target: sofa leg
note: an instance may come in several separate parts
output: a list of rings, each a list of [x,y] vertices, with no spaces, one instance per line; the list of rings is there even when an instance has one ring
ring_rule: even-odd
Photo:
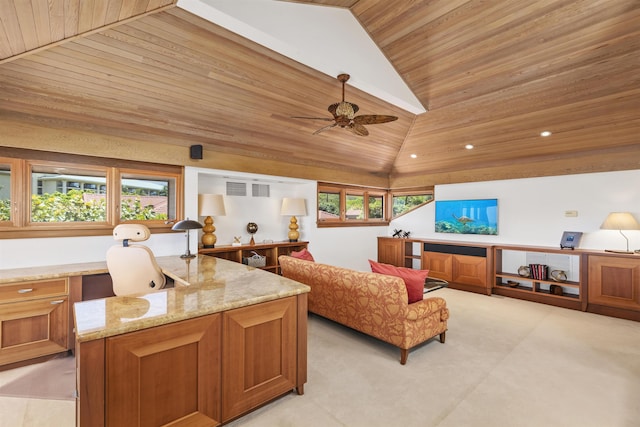
[[[401,351],[401,358],[400,363],[403,365],[405,365],[408,357],[408,349],[400,349]]]
[[[446,331],[444,332],[442,332],[439,337],[440,337],[440,341],[441,343],[445,343],[446,335]]]

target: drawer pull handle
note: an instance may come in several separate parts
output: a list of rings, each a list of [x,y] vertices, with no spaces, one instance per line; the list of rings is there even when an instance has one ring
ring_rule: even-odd
[[[24,288],[26,289],[22,289],[18,290],[18,293],[21,294],[32,292],[34,290],[31,288]]]
[[[64,300],[54,300],[56,301],[51,301],[50,304],[60,304],[64,302]]]

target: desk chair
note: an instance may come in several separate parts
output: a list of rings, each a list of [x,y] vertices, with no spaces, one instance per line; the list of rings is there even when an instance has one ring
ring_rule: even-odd
[[[107,267],[112,278],[114,294],[118,296],[148,292],[162,289],[166,283],[166,278],[157,264],[153,252],[147,247],[143,245],[132,244],[128,242],[139,242],[147,240],[150,236],[150,230],[143,224],[122,224],[114,227],[113,234],[115,240],[122,241],[122,245],[115,245],[108,249],[106,256]]]

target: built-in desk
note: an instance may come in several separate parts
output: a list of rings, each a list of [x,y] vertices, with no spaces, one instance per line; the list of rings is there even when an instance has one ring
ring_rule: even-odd
[[[274,398],[295,390],[302,395],[307,371],[307,286],[268,272],[224,259],[200,255],[190,260],[173,257],[158,257],[158,262],[164,273],[175,281],[175,287],[137,296],[114,297],[75,303],[77,380],[79,397],[77,424],[84,427],[152,425],[218,425],[238,417]]]
[[[7,269],[0,270],[0,327],[2,339],[0,341],[0,368],[4,369],[33,361],[59,353],[63,353],[74,348],[74,342],[72,307],[75,302],[82,300],[82,285],[84,277],[97,277],[109,274],[105,262],[95,262],[61,265]]]

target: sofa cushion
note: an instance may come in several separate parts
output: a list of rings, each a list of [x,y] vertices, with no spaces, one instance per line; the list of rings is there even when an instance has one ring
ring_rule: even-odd
[[[305,248],[304,248],[300,251],[295,251],[291,252],[290,256],[300,259],[311,261],[315,261],[311,253]]]
[[[407,289],[408,297],[408,303],[410,304],[423,299],[424,285],[428,276],[429,270],[419,270],[403,267],[397,267],[389,264],[379,263],[372,260],[369,260],[372,272],[382,274],[400,277],[404,280]]]

